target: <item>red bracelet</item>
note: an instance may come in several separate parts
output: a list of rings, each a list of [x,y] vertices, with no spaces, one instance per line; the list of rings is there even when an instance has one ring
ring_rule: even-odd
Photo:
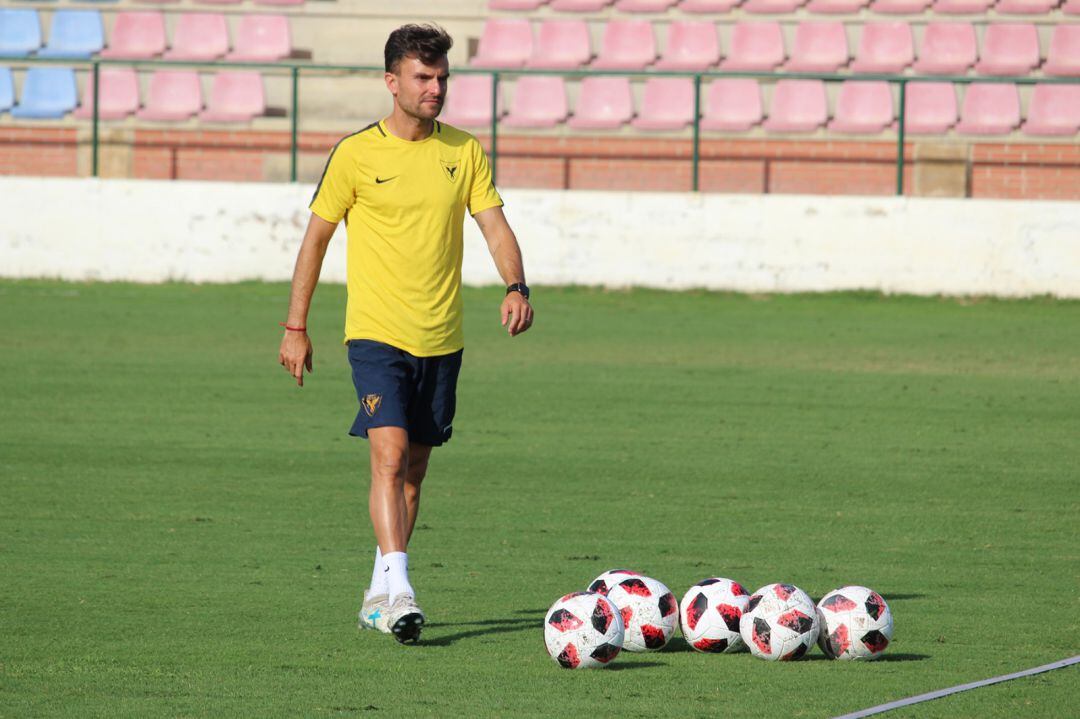
[[[306,327],[290,327],[287,323],[283,322],[278,324],[283,327],[287,330],[290,331],[302,332],[306,332]]]

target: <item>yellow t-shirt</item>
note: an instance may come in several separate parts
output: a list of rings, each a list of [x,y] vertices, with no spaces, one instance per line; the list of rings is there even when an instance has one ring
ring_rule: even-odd
[[[381,121],[341,140],[334,148],[309,209],[324,220],[335,224],[344,218],[347,229],[347,301],[345,339],[370,339],[388,344],[418,356],[434,356],[452,353],[463,347],[461,279],[464,210],[474,214],[503,203],[492,182],[489,165],[480,143],[470,134],[436,121],[431,136],[419,141],[407,141],[392,135]]]

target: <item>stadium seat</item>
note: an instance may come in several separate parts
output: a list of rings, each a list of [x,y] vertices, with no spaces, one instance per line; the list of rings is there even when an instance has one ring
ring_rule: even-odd
[[[479,39],[475,56],[471,59],[470,64],[478,67],[508,69],[521,68],[531,55],[533,47],[533,35],[529,21],[521,19],[495,19],[486,21]]]
[[[241,4],[244,0],[195,0],[195,2],[199,4],[222,5],[234,5]]]
[[[1040,64],[1040,51],[1037,31],[1033,24],[1003,24],[999,23],[986,26],[979,62],[974,66],[977,73],[985,75],[1025,75]]]
[[[846,15],[859,13],[861,9],[869,3],[869,0],[810,0],[805,9],[814,14],[841,14]]]
[[[279,6],[296,6],[303,5],[306,0],[254,0],[256,5]]]
[[[221,71],[214,76],[209,101],[206,108],[199,116],[201,120],[211,122],[249,122],[254,118],[266,113],[266,102],[262,76],[256,71]]]
[[[641,107],[637,117],[631,123],[634,128],[642,130],[681,130],[693,121],[694,109],[694,90],[693,81],[688,78],[665,78],[649,78],[644,85]]]
[[[488,7],[495,10],[503,10],[528,11],[535,10],[547,3],[548,0],[489,0]]]
[[[964,15],[985,15],[995,0],[936,0],[932,8],[935,13],[941,14]]]
[[[912,134],[944,134],[957,123],[957,106],[955,90],[952,83],[944,82],[913,82],[907,84],[904,115],[906,132]]]
[[[1036,136],[1073,135],[1080,129],[1080,85],[1056,85],[1036,84],[1033,90],[1027,116],[1027,120],[1022,127],[1024,134]]]
[[[104,45],[104,32],[101,14],[96,10],[58,10],[53,13],[48,42],[44,48],[37,53],[39,57],[81,59],[89,59],[92,55],[101,51]]]
[[[440,119],[451,125],[469,128],[479,128],[490,127],[492,116],[492,79],[491,75],[455,74],[451,81],[444,110],[440,115]],[[500,95],[499,104],[499,114],[502,115],[502,103]]]
[[[807,1],[805,0],[746,0],[741,6],[742,11],[752,14],[788,14],[793,13]]]
[[[757,81],[752,79],[738,78],[724,78],[715,80],[709,84],[704,100],[704,106],[701,124],[702,129],[719,131],[740,132],[746,131],[761,123],[763,116],[761,92]]]
[[[1080,0],[1068,0],[1062,5],[1061,10],[1062,14],[1076,16],[1080,15]]]
[[[870,22],[863,25],[857,56],[850,66],[853,72],[900,74],[914,61],[914,50],[912,34],[909,25],[904,22]]]
[[[966,23],[930,23],[925,27],[920,54],[913,67],[916,72],[921,74],[950,75],[965,74],[974,65],[978,58],[976,38],[974,27]]]
[[[1059,76],[1080,76],[1080,24],[1063,24],[1055,26],[1052,34],[1046,62],[1042,69],[1046,75]]]
[[[849,55],[844,25],[840,22],[804,22],[797,25],[792,52],[783,70],[799,72],[834,72],[849,62]]]
[[[607,23],[604,28],[601,51],[590,67],[597,69],[641,70],[656,60],[657,54],[652,22],[643,20],[615,20]]]
[[[522,77],[516,81],[513,98],[509,112],[503,121],[504,125],[510,127],[529,127],[533,128],[552,127],[564,121],[568,114],[566,87],[562,77],[552,76],[537,76],[532,75]]]
[[[798,132],[812,132],[826,123],[828,116],[826,95],[824,82],[820,80],[780,80],[775,84],[769,115],[763,124],[764,128],[771,132],[793,133]]]
[[[234,49],[225,56],[225,60],[245,62],[270,62],[290,57],[292,49],[288,18],[283,15],[273,15],[260,14],[241,16],[235,37]]]
[[[147,59],[163,53],[166,48],[166,40],[164,20],[161,13],[155,12],[121,12],[117,13],[108,46],[101,53],[101,57],[123,59]]]
[[[14,83],[11,71],[8,67],[0,67],[0,114],[9,110],[14,104]]]
[[[582,80],[574,114],[567,122],[568,126],[577,129],[616,129],[630,121],[633,116],[633,99],[629,79],[624,77],[587,77]]]
[[[734,25],[731,37],[731,44],[727,57],[720,65],[723,70],[740,71],[772,71],[785,60],[784,40],[779,23],[766,22],[764,23],[738,23]]]
[[[526,67],[538,69],[576,69],[588,63],[592,58],[588,27],[584,21],[574,20],[552,20],[543,22],[539,26],[537,41],[532,54],[526,63]]]
[[[135,114],[141,119],[159,121],[180,121],[189,119],[202,110],[202,94],[199,76],[193,71],[162,70],[154,72],[150,77],[147,100],[143,108]]]
[[[678,1],[676,0],[616,0],[614,6],[617,11],[628,13],[660,13],[665,12]]]
[[[870,10],[875,13],[882,14],[921,15],[930,3],[930,0],[875,0],[870,7]]]
[[[1059,4],[1060,0],[1000,0],[994,7],[994,11],[999,14],[1010,15],[1044,15],[1049,13]]]
[[[597,12],[611,4],[613,0],[551,0],[549,7],[553,10],[561,12]]]
[[[186,13],[179,16],[173,36],[172,48],[164,54],[164,59],[199,61],[208,61],[223,57],[229,50],[228,29],[224,15],[215,13]]]
[[[12,117],[26,119],[60,119],[77,106],[77,92],[74,72],[71,68],[51,67],[32,67],[26,71],[19,104],[11,108]]]
[[[99,72],[101,85],[99,93],[99,120],[114,120],[123,119],[139,110],[139,90],[137,72],[131,68],[100,67]],[[73,115],[80,119],[92,119],[93,113],[94,80],[91,72],[88,76],[82,103]]]
[[[967,87],[961,111],[961,118],[956,128],[959,133],[967,135],[993,135],[1008,134],[1020,124],[1020,107],[1019,96],[1015,85],[1009,84],[972,83]]]
[[[41,27],[37,11],[32,9],[22,9],[0,8],[0,57],[14,58],[27,56],[41,47],[42,41]]]
[[[677,9],[682,12],[692,14],[703,14],[726,13],[739,4],[743,0],[683,0],[678,5]]]
[[[669,24],[665,50],[662,56],[654,65],[654,69],[669,71],[702,71],[717,64],[721,57],[720,45],[715,24],[707,21],[674,21]]]
[[[884,131],[895,119],[890,83],[884,81],[844,81],[840,86],[834,119],[827,126],[829,130],[844,133],[875,134]]]

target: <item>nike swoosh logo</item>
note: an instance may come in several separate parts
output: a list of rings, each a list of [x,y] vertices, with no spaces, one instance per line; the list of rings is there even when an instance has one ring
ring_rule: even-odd
[[[386,178],[382,178],[376,177],[375,180],[377,184],[381,184],[392,180],[397,178],[399,176],[392,176],[394,177]]]

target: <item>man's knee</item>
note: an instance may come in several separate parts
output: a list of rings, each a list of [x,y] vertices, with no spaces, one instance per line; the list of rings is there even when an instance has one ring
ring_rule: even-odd
[[[407,464],[407,457],[404,452],[396,451],[392,448],[387,448],[373,454],[371,470],[373,479],[380,482],[386,482],[399,483],[405,479]]]

